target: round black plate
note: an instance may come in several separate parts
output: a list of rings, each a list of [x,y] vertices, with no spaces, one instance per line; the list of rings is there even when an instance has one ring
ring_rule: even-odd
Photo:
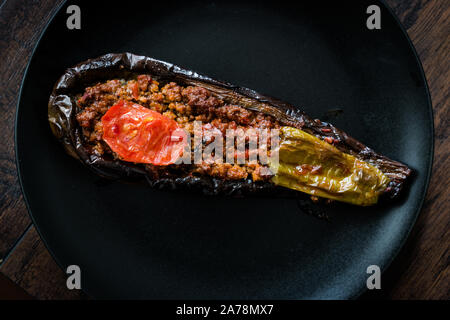
[[[403,244],[420,210],[426,190],[431,167],[433,144],[432,110],[422,69],[408,38],[388,9],[381,3],[382,30],[368,30],[366,9],[372,0],[345,6],[323,3],[319,5],[272,2],[194,2],[174,4],[165,2],[128,3],[124,6],[101,5],[96,1],[81,3],[81,30],[67,30],[66,4],[61,8],[44,33],[31,60],[22,88],[16,123],[17,161],[23,190],[31,216],[47,246],[62,267],[74,264],[81,266],[83,289],[96,298],[294,298],[350,298],[358,296],[366,286],[368,265],[377,265],[385,269]],[[330,121],[381,153],[408,165],[416,171],[406,195],[393,204],[368,208],[337,204],[329,207],[330,222],[301,212],[295,200],[270,198],[230,198],[157,191],[144,186],[102,180],[65,153],[62,147],[52,136],[47,121],[47,102],[54,83],[67,67],[104,53],[125,51],[153,57],[271,95],[299,106],[314,117],[329,116],[328,110],[343,109],[343,113]]]

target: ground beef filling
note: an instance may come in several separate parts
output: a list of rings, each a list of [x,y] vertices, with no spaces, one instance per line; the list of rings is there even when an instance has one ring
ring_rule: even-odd
[[[79,111],[75,117],[81,127],[85,141],[92,153],[100,156],[107,155],[117,158],[117,156],[102,139],[103,129],[100,119],[108,110],[112,106],[121,99],[131,101],[158,112],[174,120],[189,133],[193,135],[194,127],[194,121],[201,121],[204,128],[220,130],[225,137],[226,129],[241,129],[245,130],[250,128],[273,129],[279,128],[279,124],[273,117],[235,105],[228,104],[215,96],[207,89],[196,86],[190,86],[184,87],[172,82],[162,85],[148,75],[143,74],[132,80],[116,79],[97,84],[86,88],[83,94],[78,97],[77,104]],[[189,174],[196,175],[207,175],[224,179],[237,180],[250,178],[254,181],[265,180],[271,177],[263,170],[264,166],[258,162],[242,164],[212,163],[204,161],[200,164],[183,165],[172,165],[163,168],[151,165],[146,165],[147,170],[155,177],[160,177],[166,175],[175,170],[183,170]],[[203,142],[204,146],[212,142],[206,135]]]

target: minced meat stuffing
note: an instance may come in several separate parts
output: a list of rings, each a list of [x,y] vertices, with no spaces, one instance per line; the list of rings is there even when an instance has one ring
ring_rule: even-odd
[[[174,120],[189,133],[193,135],[194,127],[194,121],[202,121],[204,128],[220,130],[225,137],[226,129],[237,129],[242,128],[244,131],[249,128],[272,129],[279,129],[279,123],[272,117],[259,112],[252,111],[237,105],[228,104],[212,94],[209,90],[196,86],[190,86],[184,87],[172,82],[162,85],[149,75],[143,74],[132,80],[116,79],[107,81],[86,88],[83,94],[79,96],[77,101],[78,111],[76,118],[82,130],[85,141],[91,148],[91,152],[100,155],[109,154],[113,157],[118,158],[102,139],[102,127],[101,118],[108,110],[112,106],[120,100],[131,101],[158,112]],[[245,179],[250,178],[254,181],[269,179],[269,175],[263,173],[263,166],[260,162],[243,164],[213,163],[204,161],[200,164],[183,164],[185,170],[194,175],[205,175],[233,180]],[[151,165],[146,165],[148,171],[154,175],[161,175],[167,169]],[[206,137],[202,143],[206,145],[212,141]],[[178,165],[169,165],[175,167]]]

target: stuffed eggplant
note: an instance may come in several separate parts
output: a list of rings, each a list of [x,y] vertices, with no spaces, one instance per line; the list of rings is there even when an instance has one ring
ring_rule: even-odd
[[[68,153],[85,164],[96,173],[104,177],[126,179],[145,179],[154,188],[194,189],[207,194],[230,194],[234,195],[283,193],[293,195],[302,192],[310,195],[364,206],[376,204],[380,197],[393,199],[398,196],[412,172],[405,164],[384,157],[330,124],[310,117],[293,106],[251,90],[213,79],[159,60],[127,53],[109,54],[83,62],[67,70],[55,85],[49,101],[48,118],[52,132],[61,142]],[[234,137],[232,144],[213,149],[212,158],[201,155],[199,159],[194,159],[198,150],[204,151],[222,136],[231,132],[243,133],[244,146],[249,147],[249,132],[255,133],[257,143],[253,149],[236,149]],[[200,140],[191,144],[189,137],[194,136],[200,131]],[[222,159],[231,152],[230,161]],[[261,157],[252,157],[252,150]],[[260,160],[265,153],[267,162]],[[261,144],[263,133],[267,139]]]

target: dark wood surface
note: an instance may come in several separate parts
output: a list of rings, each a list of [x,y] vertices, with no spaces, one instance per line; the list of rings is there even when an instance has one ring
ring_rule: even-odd
[[[435,136],[435,152],[432,178],[423,209],[405,246],[382,278],[382,290],[366,292],[361,299],[450,299],[450,283],[449,254],[450,234],[449,197],[450,171],[448,159],[450,149],[449,138],[449,84],[450,2],[446,0],[417,0],[401,1],[387,0],[389,4],[405,27],[421,59],[431,92],[434,114]],[[42,0],[38,1],[16,0],[0,0],[0,77],[1,81],[0,102],[0,135],[2,139],[0,143],[0,272],[13,282],[0,278],[0,286],[5,287],[15,283],[34,298],[41,299],[85,299],[86,295],[78,291],[70,291],[66,289],[64,272],[58,267],[46,249],[28,215],[21,192],[16,171],[14,149],[14,118],[19,89],[25,68],[36,42],[46,23],[62,0]],[[18,288],[8,290],[0,290],[0,299],[9,293],[15,297],[24,293]]]

